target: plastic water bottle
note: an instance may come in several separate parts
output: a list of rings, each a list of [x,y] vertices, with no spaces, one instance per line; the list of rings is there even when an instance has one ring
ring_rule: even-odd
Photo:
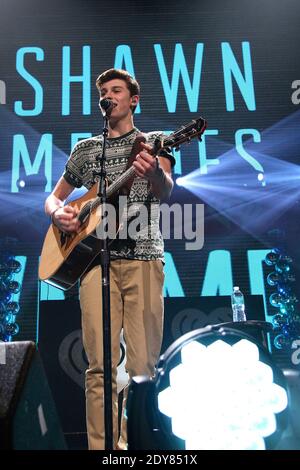
[[[238,286],[234,287],[233,292],[231,296],[231,302],[233,314],[233,321],[236,322],[242,321],[246,321],[245,304],[244,297],[242,293],[239,288]]]

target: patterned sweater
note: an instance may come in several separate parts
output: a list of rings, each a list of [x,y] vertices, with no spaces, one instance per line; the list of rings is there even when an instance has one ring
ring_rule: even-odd
[[[111,260],[120,258],[146,260],[164,260],[164,245],[159,226],[159,218],[160,214],[159,201],[150,191],[148,181],[143,178],[135,177],[129,194],[123,215],[122,221],[129,229],[129,233],[125,239],[117,238],[110,246]],[[102,152],[102,135],[77,142],[66,165],[65,171],[63,175],[67,182],[77,188],[84,186],[89,190],[95,182],[92,172],[100,167],[96,159]],[[132,146],[137,136],[140,132],[137,128],[133,128],[130,132],[120,137],[107,139],[106,156],[106,169],[108,180],[113,183],[126,170],[128,159],[131,153]],[[154,143],[155,139],[163,134],[162,132],[153,132],[145,134],[148,144]],[[173,156],[165,151],[161,151],[160,156],[168,158],[173,166],[175,162]],[[140,220],[140,225],[134,222]],[[147,213],[147,217],[141,217]]]

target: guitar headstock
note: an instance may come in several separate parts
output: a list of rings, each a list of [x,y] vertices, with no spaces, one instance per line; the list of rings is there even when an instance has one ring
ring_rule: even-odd
[[[193,138],[198,137],[199,140],[201,140],[201,137],[205,130],[207,126],[206,120],[201,117],[193,120],[187,124],[182,126],[177,130],[161,141],[155,142],[155,146],[160,150],[164,149],[168,147],[171,148],[175,148],[177,151],[182,143],[190,142]]]

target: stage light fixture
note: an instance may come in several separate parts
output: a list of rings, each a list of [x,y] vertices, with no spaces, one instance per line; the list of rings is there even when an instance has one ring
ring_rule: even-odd
[[[257,176],[258,181],[262,182],[264,179],[264,174],[260,172],[259,172]]]
[[[218,325],[214,325],[190,332],[175,341],[160,358],[156,377],[151,380],[141,376],[133,378],[129,391],[127,411],[128,421],[128,442],[130,450],[181,449],[193,450],[226,449],[274,449],[286,427],[288,399],[286,381],[282,372],[274,363],[267,349],[252,336],[240,330]]]
[[[21,189],[23,189],[26,185],[25,181],[23,179],[19,179],[17,182],[17,186]]]
[[[17,180],[16,184],[19,189],[19,192],[38,191],[44,192],[45,191],[46,179],[45,177],[38,174],[25,174]]]
[[[176,177],[176,182],[177,186],[183,186],[184,182],[184,179],[182,177],[178,177],[177,179]]]

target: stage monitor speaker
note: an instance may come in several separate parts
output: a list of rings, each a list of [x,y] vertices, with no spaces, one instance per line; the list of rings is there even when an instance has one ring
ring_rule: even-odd
[[[15,342],[0,342],[0,449],[27,450],[43,450],[66,449],[65,439],[60,426],[55,406],[47,380],[41,359],[34,343],[30,341],[19,341]]]

